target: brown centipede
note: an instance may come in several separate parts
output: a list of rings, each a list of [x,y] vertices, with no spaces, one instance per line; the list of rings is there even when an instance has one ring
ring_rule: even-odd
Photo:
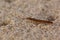
[[[53,24],[53,22],[51,21],[44,20],[40,20],[33,18],[26,18],[26,19],[36,22],[40,23],[44,23]]]

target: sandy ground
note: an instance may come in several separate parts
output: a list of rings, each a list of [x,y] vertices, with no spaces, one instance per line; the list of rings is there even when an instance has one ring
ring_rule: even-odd
[[[0,40],[60,40],[60,0],[0,0]],[[41,20],[46,20],[54,22],[52,23],[54,24],[49,24],[41,23],[37,24],[36,22],[31,22],[30,20],[24,19],[28,17],[29,17]]]

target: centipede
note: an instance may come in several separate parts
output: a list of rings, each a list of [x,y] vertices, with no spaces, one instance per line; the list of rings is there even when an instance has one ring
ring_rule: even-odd
[[[53,22],[52,21],[42,20],[33,18],[27,17],[29,18],[25,18],[34,22],[42,23],[53,24]]]

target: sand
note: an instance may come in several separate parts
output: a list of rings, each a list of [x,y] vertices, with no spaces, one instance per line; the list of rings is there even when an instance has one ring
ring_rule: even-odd
[[[60,40],[60,0],[0,0],[0,40]],[[47,20],[53,22],[53,24],[50,24],[48,23],[49,24],[43,23],[30,22],[32,21],[30,20],[25,19],[28,18],[28,17],[37,19],[42,20]]]

